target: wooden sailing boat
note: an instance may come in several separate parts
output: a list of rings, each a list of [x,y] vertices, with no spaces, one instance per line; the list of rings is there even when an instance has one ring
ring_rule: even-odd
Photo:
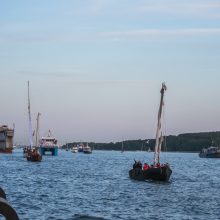
[[[28,161],[36,162],[40,162],[42,160],[42,156],[39,154],[37,146],[33,147],[33,134],[32,129],[31,116],[30,105],[30,101],[29,84],[29,80],[28,82],[28,111],[29,127],[29,146],[27,148],[27,155],[26,157]],[[39,115],[41,114],[38,114],[38,122],[39,120]],[[37,125],[38,127],[38,123],[37,121]],[[36,140],[37,142],[37,139]]]
[[[156,139],[154,156],[154,160],[153,165],[150,166],[147,164],[144,165],[144,169],[142,169],[142,165],[140,161],[135,161],[135,164],[133,165],[133,169],[130,170],[129,173],[130,178],[137,180],[151,180],[164,181],[168,181],[172,173],[172,171],[168,163],[164,164],[160,164],[160,157],[161,147],[163,142],[163,138],[161,128],[161,118],[163,110],[164,102],[164,93],[167,89],[165,83],[163,83],[160,91],[161,95],[160,104],[158,114],[158,119],[156,135]]]

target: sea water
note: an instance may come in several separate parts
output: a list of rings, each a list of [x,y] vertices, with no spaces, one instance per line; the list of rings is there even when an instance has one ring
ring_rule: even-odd
[[[164,162],[169,162],[173,171],[169,183],[151,182],[141,182],[130,179],[128,173],[133,164],[134,159],[150,163],[153,161],[153,153],[143,152],[95,151],[91,154],[75,153],[59,150],[58,156],[43,156],[43,160],[39,163],[29,162],[24,158],[21,150],[15,150],[11,155],[0,154],[0,185],[6,193],[8,202],[13,206],[21,220],[47,220],[104,219],[108,220],[127,219],[214,219],[220,219],[220,159],[211,159],[199,158],[197,153],[162,153],[161,157]]]

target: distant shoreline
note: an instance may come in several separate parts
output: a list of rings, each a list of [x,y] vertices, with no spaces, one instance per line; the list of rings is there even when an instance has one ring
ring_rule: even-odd
[[[207,148],[212,145],[217,147],[220,146],[220,131],[213,132],[209,132],[189,133],[185,133],[177,135],[173,135],[165,136],[165,143],[162,147],[162,151],[170,152],[199,153],[203,148]],[[118,142],[102,143],[89,142],[89,146],[96,150],[114,150],[121,151],[123,143],[123,151],[146,151],[149,149],[153,152],[155,144],[155,139],[145,139],[143,140],[139,139],[137,140],[126,140],[122,142]],[[80,142],[72,142],[62,146],[62,148],[71,148]],[[87,142],[81,142],[86,145]]]

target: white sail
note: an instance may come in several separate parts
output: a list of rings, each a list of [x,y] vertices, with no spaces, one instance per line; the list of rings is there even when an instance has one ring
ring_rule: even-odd
[[[33,146],[33,133],[32,128],[31,117],[30,104],[30,100],[29,85],[29,80],[28,83],[28,112],[29,126],[29,144],[31,149]]]
[[[37,119],[36,131],[35,144],[36,148],[39,144],[39,119],[41,114],[38,112],[37,117],[36,121]]]
[[[163,108],[164,102],[163,98],[164,100],[164,92],[165,92],[167,88],[164,82],[162,85],[161,92],[160,90],[161,95],[160,104],[158,114],[158,119],[156,135],[155,151],[154,154],[154,165],[155,165],[160,162],[160,155],[161,147],[163,139],[162,140],[161,123],[161,119]]]

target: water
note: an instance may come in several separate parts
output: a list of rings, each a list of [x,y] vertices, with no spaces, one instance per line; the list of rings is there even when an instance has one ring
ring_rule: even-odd
[[[150,163],[153,157],[153,153],[141,152],[126,152],[122,153],[114,151],[94,151],[91,155],[80,153],[74,154],[69,151],[59,151],[58,157],[44,156],[42,163],[37,163],[27,162],[23,156],[21,150],[16,150],[10,155],[0,154],[0,185],[5,191],[7,195],[7,199],[17,212],[21,220],[54,220],[95,219],[112,220],[123,219],[127,220],[132,219],[209,219],[220,219],[220,159],[200,159],[197,154],[187,153],[167,153],[166,157],[170,164],[173,172],[169,183],[142,182],[131,180],[128,176],[128,172],[133,163],[133,159],[140,159]]]

